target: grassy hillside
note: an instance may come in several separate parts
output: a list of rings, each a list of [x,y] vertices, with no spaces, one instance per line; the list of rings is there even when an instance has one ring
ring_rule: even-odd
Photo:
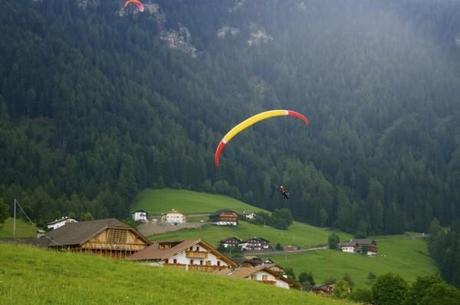
[[[117,261],[91,256],[47,251],[23,246],[0,244],[0,304],[32,305],[45,304],[74,305],[78,304],[93,305],[123,305],[134,304],[138,305],[151,304],[159,305],[208,304],[217,305],[252,304],[277,305],[281,304],[324,305],[337,305],[346,304],[345,302],[296,291],[289,291],[246,280],[231,279],[204,273],[196,273],[164,268],[154,268],[126,262]]]
[[[310,252],[285,256],[274,256],[275,261],[282,266],[287,267],[291,267],[297,275],[304,271],[307,272],[312,272],[316,281],[321,282],[329,278],[341,278],[345,273],[349,273],[357,287],[363,287],[368,285],[368,281],[367,277],[370,271],[378,276],[388,272],[392,272],[399,273],[405,280],[410,281],[415,280],[416,276],[430,274],[437,272],[437,270],[432,259],[428,256],[426,243],[423,239],[405,235],[396,235],[394,236],[386,236],[376,237],[379,253],[377,257],[370,257],[344,253],[337,251],[327,250]]]
[[[36,227],[30,224],[25,222],[21,219],[17,219],[16,222],[16,237],[20,238],[31,237],[35,237],[36,235]],[[0,225],[0,238],[6,238],[13,237],[13,218],[8,218],[3,225]]]
[[[160,214],[169,211],[174,208],[185,214],[196,213],[210,213],[220,209],[226,208],[241,212],[245,210],[254,211],[259,211],[260,209],[238,200],[226,196],[220,195],[203,193],[186,190],[166,189],[147,189],[139,193],[131,209],[131,211],[142,209],[152,214]]]
[[[238,227],[223,227],[211,225],[207,225],[200,229],[187,230],[172,232],[149,237],[155,240],[169,240],[192,239],[203,239],[215,245],[221,240],[227,237],[236,236],[242,239],[246,239],[255,236],[264,238],[270,241],[275,246],[277,242],[283,245],[296,245],[304,248],[323,244],[327,244],[327,240],[332,231],[296,222],[290,226],[288,230],[279,230],[269,226],[255,225],[240,220]],[[350,237],[347,233],[338,233],[341,239],[345,239]]]

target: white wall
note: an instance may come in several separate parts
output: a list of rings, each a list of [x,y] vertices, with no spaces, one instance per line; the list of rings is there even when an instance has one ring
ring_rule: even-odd
[[[204,251],[208,252],[208,254],[207,258],[203,259],[197,258],[190,258],[186,257],[186,251],[188,251],[188,249],[170,257],[168,261],[169,264],[173,264],[174,259],[176,259],[178,264],[190,265],[191,264],[191,260],[193,260],[193,265],[200,265],[200,260],[203,260],[203,266],[207,266],[207,261],[211,261],[211,266],[217,266],[217,262],[220,261],[220,266],[224,267],[229,266],[223,260],[219,259],[213,254],[209,252],[204,248],[198,245],[194,245],[193,247],[193,251],[196,251],[196,247],[199,247],[199,251],[205,252]]]
[[[267,277],[266,281],[275,281],[275,286],[278,287],[282,288],[289,289],[289,284],[283,281],[276,278],[276,277],[269,273],[265,271],[260,271],[254,274],[256,278],[254,279],[258,281],[263,281],[263,276],[266,275]]]

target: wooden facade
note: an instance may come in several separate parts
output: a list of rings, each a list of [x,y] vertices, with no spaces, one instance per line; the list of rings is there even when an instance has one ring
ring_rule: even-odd
[[[149,241],[133,228],[115,219],[105,219],[101,220],[82,222],[71,224],[50,232],[44,237],[48,243],[47,247],[57,250],[91,254],[120,259],[127,257],[143,249],[149,245]]]

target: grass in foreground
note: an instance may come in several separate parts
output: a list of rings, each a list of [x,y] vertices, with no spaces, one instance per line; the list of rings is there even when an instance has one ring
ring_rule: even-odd
[[[172,209],[176,209],[185,214],[196,213],[211,213],[217,210],[225,208],[231,209],[238,212],[249,211],[261,211],[261,209],[227,196],[196,192],[187,190],[167,189],[147,189],[139,193],[131,209],[133,211],[140,209],[144,210],[152,214],[157,215],[168,212]]]
[[[36,235],[36,227],[28,223],[21,219],[16,219],[16,237],[21,238],[31,237],[35,237]],[[8,218],[5,222],[4,224],[0,225],[0,238],[12,238],[13,236],[13,218]]]
[[[93,256],[47,251],[24,246],[0,244],[0,304],[33,305],[51,304],[68,305],[145,305],[149,304],[162,305],[204,304],[209,305],[259,304],[268,305],[290,304],[315,305],[335,305],[348,304],[347,302],[296,291],[289,291],[246,280],[236,280],[210,274],[188,272],[165,268],[154,268],[127,262],[115,261]]]
[[[247,239],[255,236],[264,238],[270,241],[274,247],[278,242],[282,245],[296,245],[305,248],[327,244],[328,236],[333,231],[296,222],[291,225],[288,230],[279,230],[269,226],[257,225],[242,221],[240,221],[238,227],[223,227],[211,225],[207,225],[200,229],[187,230],[177,231],[153,236],[149,237],[154,240],[171,240],[194,239],[202,239],[216,246],[218,246],[220,240],[232,236],[236,236],[242,239]],[[350,238],[349,234],[339,232],[340,239]]]
[[[432,274],[437,272],[436,266],[432,260],[428,255],[426,243],[422,238],[414,238],[404,235],[389,236],[375,237],[378,244],[378,257],[370,257],[354,254],[343,253],[338,251],[326,250],[310,252],[285,256],[274,256],[274,261],[284,267],[288,267],[293,268],[297,276],[302,272],[312,272],[317,283],[320,283],[329,278],[341,279],[345,273],[349,273],[355,283],[355,287],[365,287],[370,285],[367,278],[370,271],[378,276],[390,272],[398,273],[407,281],[411,282],[415,280],[416,276]]]

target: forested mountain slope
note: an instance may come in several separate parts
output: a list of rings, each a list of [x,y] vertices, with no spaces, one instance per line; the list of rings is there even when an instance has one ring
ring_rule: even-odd
[[[124,217],[136,193],[146,187],[179,187],[227,194],[264,208],[272,209],[287,205],[298,220],[321,226],[336,226],[349,232],[388,233],[416,230],[425,231],[434,216],[447,225],[460,215],[460,4],[455,1],[361,1],[352,4],[343,1],[295,0],[250,1],[238,0],[213,1],[145,0],[146,10],[140,14],[133,8],[123,11],[119,0],[5,0],[0,11],[0,166],[0,196],[8,203],[16,196],[36,221],[43,223],[61,215],[71,213],[80,218],[113,216]],[[265,122],[233,140],[224,151],[220,169],[215,169],[212,162],[215,146],[229,128],[250,115],[271,108],[294,109],[311,117],[311,127],[307,129],[294,120],[280,119]],[[282,201],[275,189],[281,183],[289,186],[292,195],[288,203]]]

